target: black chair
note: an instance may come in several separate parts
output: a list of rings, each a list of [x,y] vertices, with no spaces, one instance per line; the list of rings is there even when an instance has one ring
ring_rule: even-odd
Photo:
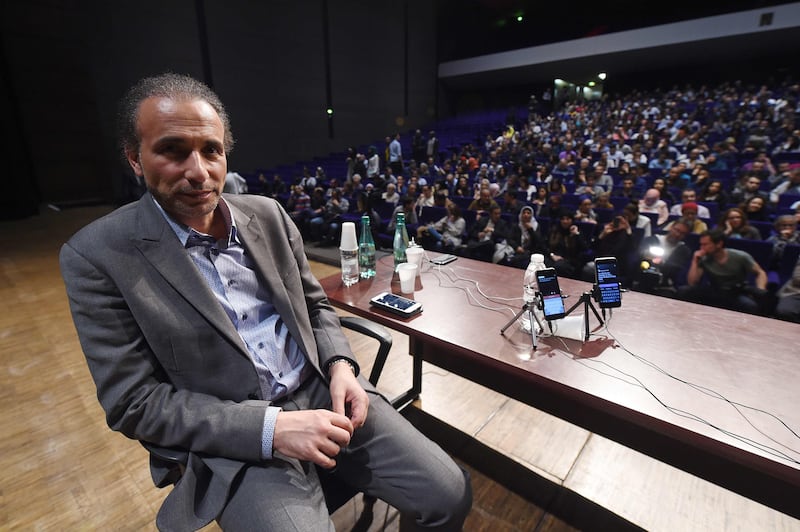
[[[339,318],[342,327],[352,330],[378,341],[378,348],[373,366],[368,380],[376,386],[393,344],[393,338],[386,328],[381,325],[364,318],[347,316]],[[150,454],[151,462],[155,460],[170,465],[169,473],[155,487],[162,488],[176,484],[182,476],[189,458],[189,452],[182,449],[162,447],[142,440],[141,443]],[[357,490],[346,484],[327,470],[317,467],[317,471],[319,476],[329,513],[333,513],[358,494]],[[365,494],[363,498],[363,512],[352,530],[367,530],[372,522],[373,510],[376,499]]]

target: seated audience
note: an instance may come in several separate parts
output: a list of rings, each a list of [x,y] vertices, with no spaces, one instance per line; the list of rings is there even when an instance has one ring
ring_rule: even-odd
[[[513,266],[525,269],[530,261],[531,254],[540,253],[546,257],[550,255],[547,243],[537,230],[537,226],[532,207],[528,206],[524,206],[520,211],[518,218],[518,224],[511,227],[508,235],[507,242],[510,252],[505,258]]]
[[[451,202],[446,204],[447,214],[435,223],[420,226],[417,231],[417,241],[427,249],[432,248],[451,251],[460,246],[466,229],[466,223],[462,215],[461,210],[455,203]]]
[[[488,262],[492,261],[496,244],[504,245],[509,233],[509,229],[508,225],[501,217],[501,208],[496,205],[488,210],[488,215],[481,216],[474,224],[470,232],[467,244],[467,254],[472,258]]]
[[[559,276],[578,278],[586,261],[587,246],[578,228],[574,223],[573,217],[569,213],[562,215],[557,224],[552,224],[548,238],[548,246],[550,250],[550,259]]]
[[[761,235],[760,231],[749,224],[746,213],[741,209],[737,207],[733,207],[723,213],[717,225],[722,229],[727,238],[740,238],[756,240],[761,240]]]
[[[685,273],[692,255],[690,248],[683,242],[692,227],[686,219],[679,219],[670,224],[668,233],[654,235],[644,238],[640,246],[640,254],[644,262],[640,266],[640,273],[637,284],[639,290],[665,295],[674,294],[679,286],[685,284]]]
[[[778,300],[775,312],[777,316],[782,319],[800,323],[800,257],[794,268],[792,276],[779,290],[777,294]]]
[[[669,209],[665,201],[660,198],[660,192],[656,188],[651,188],[646,192],[644,197],[640,200],[638,205],[640,213],[654,213],[658,216],[656,224],[657,226],[661,226],[668,220],[669,214]]]
[[[695,203],[697,200],[697,194],[694,189],[686,188],[681,193],[681,202],[677,203],[670,208],[669,215],[681,215],[684,203],[690,202]],[[710,212],[707,207],[698,204],[698,209],[697,216],[704,219],[710,219]]]
[[[685,300],[754,314],[760,312],[762,298],[766,295],[767,275],[751,255],[741,250],[726,248],[726,234],[720,229],[714,229],[700,236],[700,247],[693,255],[687,275],[688,285],[679,289],[678,296]],[[755,276],[754,286],[748,285],[748,278],[751,274]]]
[[[793,215],[781,215],[774,221],[774,233],[766,240],[773,244],[771,267],[777,269],[783,257],[785,248],[788,245],[800,244],[800,232],[798,232],[798,223]]]

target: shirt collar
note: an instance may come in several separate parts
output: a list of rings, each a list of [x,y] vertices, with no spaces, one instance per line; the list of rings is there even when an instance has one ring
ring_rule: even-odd
[[[224,243],[221,247],[229,247],[234,244],[240,244],[237,231],[235,220],[231,214],[230,208],[221,196],[216,210],[222,215],[225,222],[227,231],[227,237],[219,242]],[[211,235],[205,234],[174,220],[153,197],[154,203],[176,235],[181,243],[181,245],[185,247],[190,235],[194,234],[207,237]]]

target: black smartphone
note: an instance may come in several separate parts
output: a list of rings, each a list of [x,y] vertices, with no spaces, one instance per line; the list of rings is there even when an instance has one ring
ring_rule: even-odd
[[[603,257],[595,259],[595,268],[597,288],[598,291],[597,298],[598,303],[601,308],[612,308],[621,306],[621,295],[617,264],[617,259],[613,257]]]
[[[565,309],[557,277],[556,270],[551,268],[537,270],[536,274],[538,290],[541,298],[543,311],[545,319],[550,320],[562,319],[565,315]]]

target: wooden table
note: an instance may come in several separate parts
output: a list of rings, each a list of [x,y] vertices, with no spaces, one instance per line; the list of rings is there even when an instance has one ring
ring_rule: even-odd
[[[556,336],[540,338],[537,350],[532,349],[530,336],[514,324],[501,336],[500,330],[522,305],[522,270],[460,258],[447,266],[424,265],[412,298],[423,303],[423,313],[406,320],[369,306],[369,298],[383,291],[400,292],[390,256],[379,260],[376,278],[345,288],[336,274],[321,281],[333,305],[408,335],[415,369],[411,390],[396,402],[406,402],[420,393],[423,360],[677,467],[799,519],[800,514],[800,325],[634,292],[624,293],[622,307],[586,342]],[[592,285],[568,279],[559,279],[568,309]],[[591,314],[592,329],[599,325]]]

